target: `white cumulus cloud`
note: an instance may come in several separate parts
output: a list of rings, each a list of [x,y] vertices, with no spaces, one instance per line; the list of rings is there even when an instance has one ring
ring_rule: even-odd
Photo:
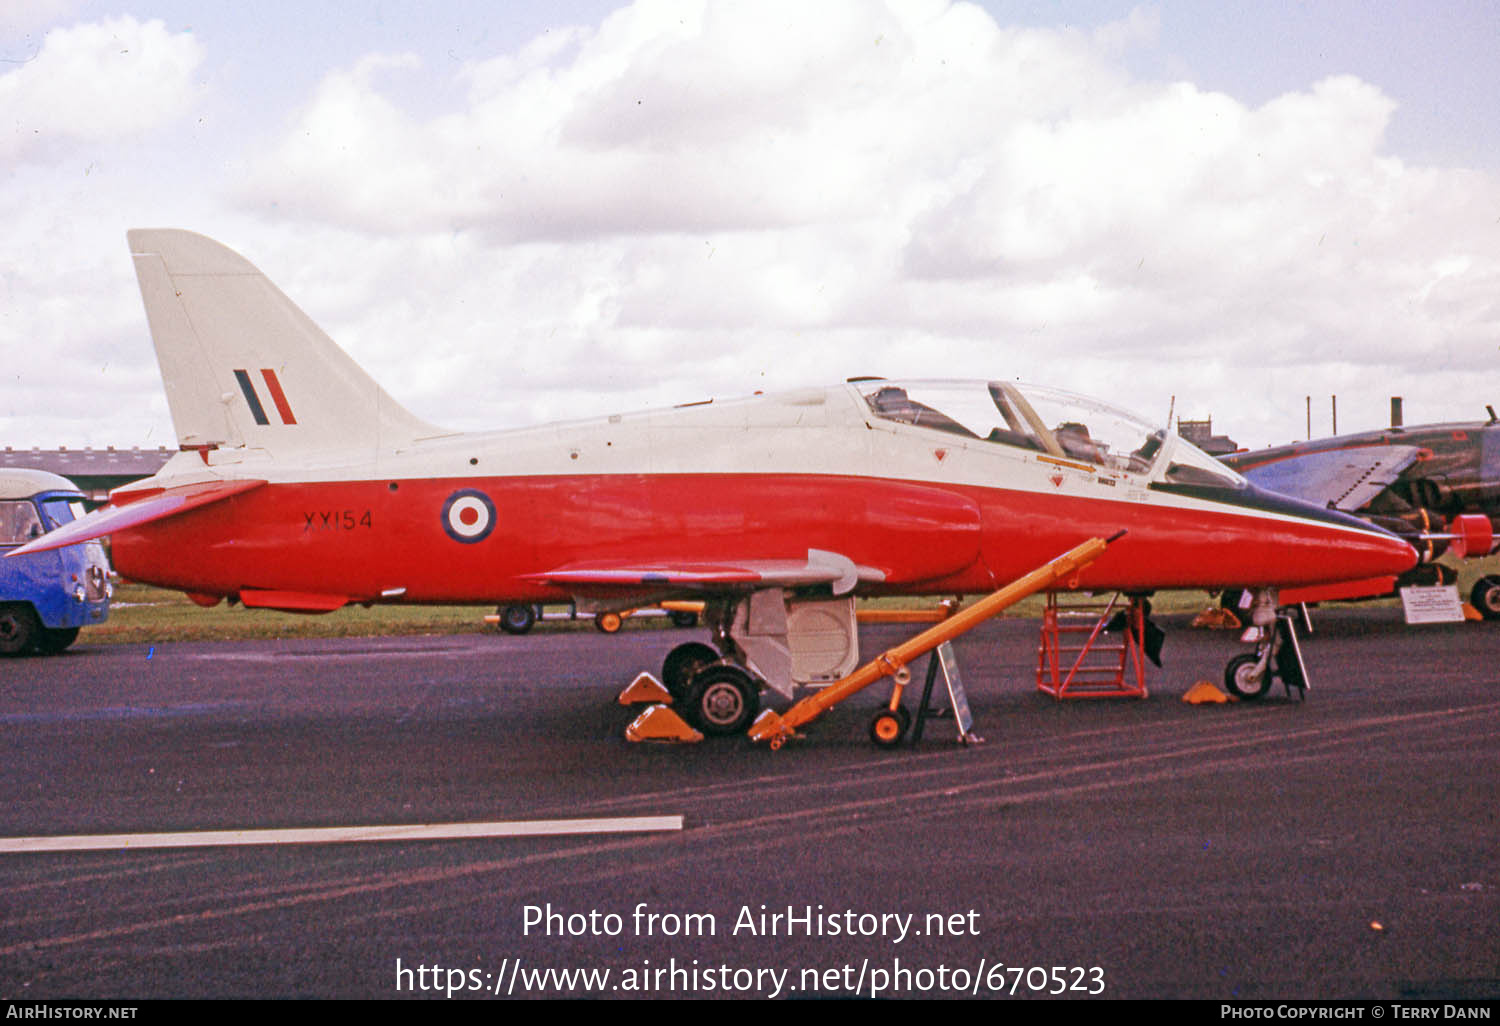
[[[0,110],[6,113],[0,125],[0,159],[11,162],[43,158],[80,143],[116,142],[137,137],[184,113],[192,93],[195,73],[203,59],[203,52],[190,33],[170,33],[160,21],[142,22],[128,15],[48,31],[35,57],[0,73]]]
[[[457,427],[499,426],[837,379],[849,374],[1020,377],[1099,395],[1161,418],[1170,405],[1254,444],[1300,435],[1306,395],[1340,394],[1345,427],[1361,394],[1379,423],[1388,394],[1406,394],[1409,419],[1456,419],[1481,410],[1497,362],[1500,187],[1492,173],[1415,164],[1390,148],[1387,130],[1402,98],[1349,73],[1308,80],[1255,103],[1192,82],[1142,76],[1167,17],[1146,7],[1110,25],[1014,27],[975,5],[933,0],[822,0],[818,3],[640,0],[591,26],[557,29],[466,62],[397,36],[332,68],[311,64],[280,107],[221,88],[204,103],[219,130],[194,133],[175,174],[146,190],[131,173],[162,154],[59,174],[35,160],[12,177],[29,192],[8,206],[23,230],[0,286],[11,300],[0,326],[17,338],[53,331],[40,311],[82,245],[128,283],[118,239],[134,223],[176,224],[217,236],[259,265],[420,416]],[[50,68],[111,59],[108,41],[135,33],[132,55],[157,54],[155,81],[224,75],[222,54],[200,59],[190,37],[124,19],[47,35]],[[91,351],[112,376],[143,330],[128,285]],[[40,58],[0,79],[0,88],[46,93]],[[54,133],[78,143],[86,117],[55,118]],[[54,110],[89,106],[57,85]],[[73,229],[82,197],[100,228]],[[14,417],[41,417],[18,392]]]
[[[1024,376],[1117,397],[1121,365],[1135,367],[1142,406],[1164,412],[1172,394],[1194,396],[1254,395],[1236,419],[1252,439],[1301,400],[1285,387],[1340,391],[1349,381],[1385,394],[1441,344],[1473,365],[1493,365],[1493,285],[1500,263],[1488,234],[1500,192],[1486,175],[1409,166],[1382,149],[1395,100],[1352,75],[1326,77],[1255,107],[1188,82],[1146,81],[1128,72],[1122,55],[1156,40],[1160,20],[1149,10],[1092,30],[1003,27],[979,7],[932,0],[754,4],[642,0],[589,29],[571,30],[460,70],[466,100],[446,113],[416,112],[400,102],[408,60],[378,57],[329,75],[246,185],[246,196],[289,215],[364,236],[470,234],[485,241],[452,280],[482,278],[490,303],[518,313],[488,349],[543,334],[570,359],[577,387],[635,395],[690,352],[698,381],[713,389],[800,383],[811,371]],[[453,387],[477,373],[472,361],[452,358]],[[458,354],[471,342],[456,324],[445,345]],[[509,267],[531,267],[523,296]]]

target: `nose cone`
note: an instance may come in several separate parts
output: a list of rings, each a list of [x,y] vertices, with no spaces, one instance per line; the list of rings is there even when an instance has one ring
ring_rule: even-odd
[[[1183,565],[1192,564],[1193,576],[1183,575],[1183,587],[1292,587],[1382,581],[1384,585],[1416,564],[1417,552],[1399,536],[1353,516],[1245,484],[1232,486],[1155,482],[1151,488],[1184,503],[1177,530],[1161,540],[1182,555]],[[1169,568],[1159,563],[1153,569],[1153,579],[1170,576]]]
[[[1397,576],[1414,567],[1419,555],[1411,545],[1393,533],[1351,515],[1259,489],[1252,485],[1241,493],[1234,503],[1260,514],[1271,560],[1277,564],[1274,583],[1285,585],[1322,584]]]
[[[1400,575],[1415,566],[1418,561],[1418,554],[1414,547],[1404,540],[1378,527],[1368,527],[1355,541],[1345,540],[1337,544],[1346,551],[1348,565],[1345,572],[1358,577],[1367,577]]]

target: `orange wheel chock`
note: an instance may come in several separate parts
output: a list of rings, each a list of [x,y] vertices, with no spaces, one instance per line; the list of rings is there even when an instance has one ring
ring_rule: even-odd
[[[618,695],[618,703],[625,706],[647,704],[672,704],[673,699],[667,688],[649,672],[642,672]]]
[[[701,742],[705,737],[666,705],[652,705],[626,727],[625,737],[632,742],[652,741],[657,742],[690,743]]]
[[[1190,704],[1221,704],[1231,701],[1230,697],[1211,682],[1207,680],[1200,680],[1193,685],[1183,696],[1182,700]]]

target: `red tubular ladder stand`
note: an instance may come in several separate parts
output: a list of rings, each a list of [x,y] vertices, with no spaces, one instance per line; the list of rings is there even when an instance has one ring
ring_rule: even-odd
[[[1057,699],[1098,698],[1147,698],[1144,647],[1145,616],[1141,598],[1133,598],[1122,608],[1117,594],[1106,603],[1085,603],[1059,604],[1057,593],[1048,593],[1038,649],[1037,688]],[[1118,607],[1124,630],[1106,631]]]

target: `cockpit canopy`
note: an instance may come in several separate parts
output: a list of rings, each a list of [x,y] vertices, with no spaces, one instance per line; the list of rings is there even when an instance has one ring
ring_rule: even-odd
[[[885,420],[949,433],[960,437],[1033,451],[1057,458],[1185,485],[1240,488],[1245,480],[1180,438],[1129,413],[1092,399],[1042,387],[1009,382],[864,380],[853,383],[873,414]]]

